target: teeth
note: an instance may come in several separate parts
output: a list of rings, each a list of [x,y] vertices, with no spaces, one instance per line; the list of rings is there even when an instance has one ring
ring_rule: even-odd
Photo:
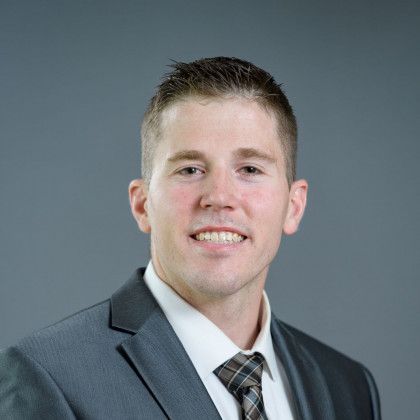
[[[206,241],[210,242],[226,244],[233,243],[237,243],[242,241],[246,238],[241,235],[227,231],[228,232],[202,232],[194,236],[199,241]]]

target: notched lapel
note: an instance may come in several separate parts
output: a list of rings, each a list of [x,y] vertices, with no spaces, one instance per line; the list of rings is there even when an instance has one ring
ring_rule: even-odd
[[[186,352],[167,319],[143,280],[144,268],[136,272],[133,276],[111,299],[112,317],[112,326],[120,330],[125,330],[135,334],[121,342],[121,349],[129,359],[134,367],[142,378],[167,416],[170,420],[197,418],[220,419],[220,416]]]
[[[139,332],[122,343],[122,347],[170,419],[193,419],[197,418],[216,419],[221,418],[189,358],[169,323],[163,321],[160,313],[156,312],[144,323]]]
[[[291,392],[295,405],[295,414],[299,420],[332,420],[336,418],[330,393],[327,384],[319,366],[310,354],[296,340],[293,334],[279,321],[272,314],[271,332],[276,351],[284,367],[291,388]]]

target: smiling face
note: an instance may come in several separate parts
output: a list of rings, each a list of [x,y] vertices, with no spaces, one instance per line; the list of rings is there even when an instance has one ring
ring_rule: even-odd
[[[190,99],[178,102],[162,113],[162,135],[154,157],[153,172],[148,188],[141,179],[130,183],[130,198],[132,210],[141,230],[151,234],[152,260],[158,275],[189,302],[212,300],[263,288],[269,265],[278,251],[282,233],[291,234],[296,231],[305,207],[307,183],[303,180],[295,181],[289,190],[286,178],[284,160],[275,118],[254,101],[241,98],[229,99]]]

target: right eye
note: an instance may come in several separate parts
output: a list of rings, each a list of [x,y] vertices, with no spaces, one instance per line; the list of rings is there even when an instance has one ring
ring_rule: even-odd
[[[203,172],[202,170],[196,167],[187,167],[180,169],[177,173],[181,175],[186,175],[186,176],[190,175],[194,175],[199,174]]]

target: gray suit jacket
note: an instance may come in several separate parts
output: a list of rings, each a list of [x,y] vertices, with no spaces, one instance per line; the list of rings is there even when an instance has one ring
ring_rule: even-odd
[[[139,269],[110,299],[80,312],[23,340],[17,345],[2,352],[0,356],[0,419],[6,419],[181,419],[220,419],[219,414],[177,336],[143,280],[144,269]],[[279,321],[273,315],[271,329],[275,348],[284,366],[293,394],[293,408],[298,419],[313,420],[380,419],[379,398],[373,378],[363,366],[301,332]]]

